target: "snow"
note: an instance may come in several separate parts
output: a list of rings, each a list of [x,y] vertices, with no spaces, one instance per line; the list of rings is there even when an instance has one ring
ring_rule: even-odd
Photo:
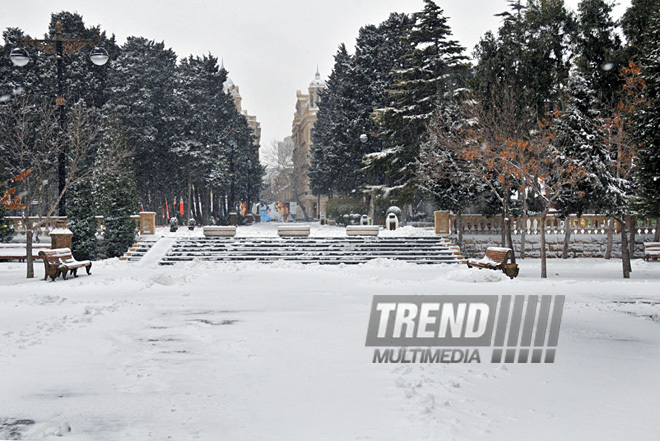
[[[130,439],[229,440],[373,440],[650,439],[657,439],[660,342],[660,262],[633,261],[632,280],[621,280],[620,261],[595,259],[549,260],[547,280],[540,279],[540,262],[535,259],[519,260],[520,276],[512,281],[499,272],[446,265],[417,265],[379,259],[360,266],[191,262],[163,268],[147,254],[138,265],[111,259],[94,263],[91,276],[44,283],[42,266],[35,265],[36,279],[25,280],[25,264],[0,262],[0,439],[8,437],[8,427],[19,428],[24,439],[69,440]],[[373,351],[364,346],[373,295],[534,294],[565,294],[566,302],[555,364],[372,364]],[[202,234],[200,230],[157,231],[161,238],[150,251],[157,255],[177,236]],[[250,236],[276,234],[276,224],[237,228],[239,233]],[[343,228],[313,226],[312,234],[344,233]]]

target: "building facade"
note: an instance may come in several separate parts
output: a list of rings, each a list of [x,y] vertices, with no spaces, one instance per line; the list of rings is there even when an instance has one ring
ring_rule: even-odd
[[[309,178],[307,174],[310,166],[310,149],[312,142],[312,136],[317,116],[320,93],[325,87],[325,82],[321,80],[318,68],[314,79],[310,84],[305,95],[299,89],[296,93],[297,99],[292,128],[293,152],[293,168],[292,187],[294,199],[300,206],[298,217],[315,218],[325,217],[325,207],[328,198],[324,196],[319,197],[312,194],[310,187]]]
[[[242,99],[239,88],[228,76],[227,79],[223,85],[224,91],[230,93],[234,101],[235,106],[238,112],[244,115],[247,121],[248,125],[252,130],[253,134],[255,137],[255,145],[260,145],[261,128],[259,123],[254,115],[249,115],[247,111],[242,109]]]

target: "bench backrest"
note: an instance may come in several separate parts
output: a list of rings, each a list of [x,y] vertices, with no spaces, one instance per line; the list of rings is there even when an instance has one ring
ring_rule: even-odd
[[[645,242],[644,245],[645,249],[653,249],[660,248],[660,242]]]
[[[513,253],[511,249],[507,248],[498,248],[490,247],[492,248],[487,248],[486,253],[486,258],[498,264],[506,263]]]
[[[57,248],[59,249],[44,250],[39,252],[39,255],[43,255],[49,264],[53,264],[58,263],[65,261],[74,260],[70,249],[68,248]]]

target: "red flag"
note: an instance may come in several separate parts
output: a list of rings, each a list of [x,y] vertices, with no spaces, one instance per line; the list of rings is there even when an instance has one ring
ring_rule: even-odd
[[[182,201],[180,204],[180,213],[183,217],[184,213],[184,204]]]
[[[169,221],[170,217],[169,206],[168,202],[166,202],[166,206],[167,218]]]

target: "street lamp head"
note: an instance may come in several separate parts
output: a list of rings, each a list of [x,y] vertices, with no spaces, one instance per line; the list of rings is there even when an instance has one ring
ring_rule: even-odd
[[[363,134],[365,133],[361,134],[359,138],[360,142],[365,143],[367,142],[368,138],[367,134]]]
[[[98,47],[94,47],[90,52],[89,56],[91,61],[97,66],[101,66],[107,63],[109,56],[106,50],[102,48]]]
[[[10,53],[9,57],[12,62],[15,66],[22,67],[29,63],[30,59],[28,52],[23,48],[18,47],[13,49]]]

